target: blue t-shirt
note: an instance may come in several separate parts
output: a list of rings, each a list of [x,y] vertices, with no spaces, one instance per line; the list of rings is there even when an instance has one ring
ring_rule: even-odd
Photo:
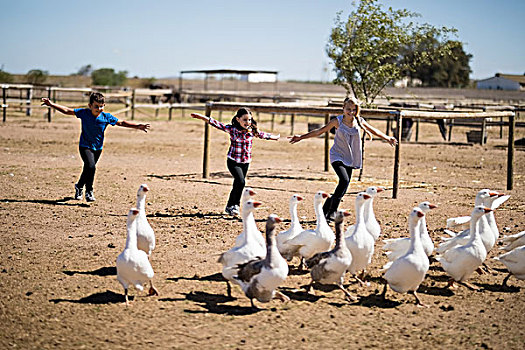
[[[118,121],[118,119],[109,113],[105,112],[101,112],[99,116],[95,118],[89,108],[78,108],[73,110],[77,118],[81,119],[82,131],[80,136],[79,145],[81,147],[85,147],[94,150],[102,150],[104,138],[104,132],[108,124],[109,124],[114,126]]]

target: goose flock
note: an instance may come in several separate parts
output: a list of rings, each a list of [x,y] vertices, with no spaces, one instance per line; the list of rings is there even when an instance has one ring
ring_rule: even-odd
[[[298,205],[305,199],[300,194],[293,194],[289,201],[290,225],[288,229],[278,232],[278,226],[283,219],[271,213],[266,220],[265,236],[258,230],[254,213],[263,203],[254,199],[256,192],[248,187],[244,189],[241,206],[242,230],[236,238],[234,246],[220,255],[218,261],[222,266],[221,272],[227,283],[227,294],[231,297],[232,285],[238,285],[255,308],[254,300],[265,304],[275,298],[285,302],[291,299],[278,289],[288,277],[290,263],[296,256],[299,260],[298,270],[309,269],[311,281],[304,291],[315,295],[314,287],[317,283],[338,286],[348,301],[357,301],[360,297],[351,294],[344,286],[345,274],[349,273],[362,285],[370,285],[365,282],[367,268],[373,259],[375,243],[381,236],[381,227],[375,215],[372,204],[375,196],[383,191],[383,187],[371,186],[364,192],[358,193],[355,199],[355,222],[344,231],[344,220],[351,214],[346,210],[337,210],[334,219],[334,232],[323,215],[322,206],[328,194],[322,191],[315,193],[313,200],[316,219],[315,229],[303,229],[298,216]],[[482,189],[476,194],[473,208],[469,216],[448,219],[446,232],[450,237],[442,237],[442,241],[436,248],[429,234],[425,217],[438,206],[426,201],[413,208],[408,216],[408,236],[394,239],[384,239],[382,248],[389,261],[382,267],[384,287],[382,294],[385,299],[388,287],[395,292],[412,294],[418,306],[426,306],[416,294],[428,271],[434,250],[437,254],[434,259],[449,277],[449,284],[444,288],[454,288],[454,282],[475,290],[480,288],[467,281],[475,271],[482,274],[486,257],[500,237],[494,213],[510,196],[487,189]],[[130,285],[141,292],[147,282],[150,286],[148,295],[159,295],[152,281],[154,273],[150,262],[155,245],[155,234],[147,220],[145,212],[145,198],[149,188],[144,184],[139,187],[136,208],[130,209],[127,219],[127,237],[125,249],[117,258],[117,279],[124,289],[126,306],[130,304],[128,298],[128,289]],[[501,240],[505,253],[493,259],[504,264],[509,272],[501,285],[505,286],[510,276],[525,280],[525,230],[515,235],[503,236]],[[468,223],[469,228],[456,233],[449,229]]]

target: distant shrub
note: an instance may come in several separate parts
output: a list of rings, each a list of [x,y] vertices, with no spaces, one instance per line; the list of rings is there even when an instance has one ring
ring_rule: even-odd
[[[116,72],[111,68],[103,68],[95,70],[91,73],[92,83],[93,85],[112,86],[119,86],[124,85],[127,79],[127,71],[122,71]]]
[[[26,75],[26,79],[28,83],[33,84],[42,84],[47,80],[48,76],[49,75],[47,71],[45,71],[38,69],[34,69],[29,71]]]
[[[13,81],[13,77],[11,74],[0,69],[0,83],[12,83]]]

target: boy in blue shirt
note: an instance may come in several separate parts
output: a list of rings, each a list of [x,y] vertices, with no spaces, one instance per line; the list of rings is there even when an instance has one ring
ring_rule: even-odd
[[[147,132],[151,124],[138,124],[118,119],[109,113],[103,111],[105,104],[105,98],[101,93],[95,92],[90,95],[88,108],[71,108],[54,103],[47,98],[42,98],[42,104],[51,107],[64,114],[69,115],[74,115],[81,120],[82,131],[80,136],[79,145],[79,151],[84,164],[82,173],[79,180],[75,185],[75,199],[81,200],[84,186],[86,190],[86,201],[91,202],[95,201],[93,190],[93,186],[96,164],[102,152],[104,137],[104,132],[108,124],[137,129]]]

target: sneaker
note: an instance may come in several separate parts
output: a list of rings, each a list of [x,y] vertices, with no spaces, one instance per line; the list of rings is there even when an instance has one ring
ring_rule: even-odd
[[[96,200],[94,195],[93,190],[89,191],[86,191],[86,193],[85,197],[87,202],[94,202]]]
[[[77,184],[75,184],[75,197],[73,197],[77,200],[82,200],[83,194],[83,189],[77,186]]]
[[[225,213],[232,216],[238,216],[240,214],[239,209],[240,208],[236,205],[232,206],[229,206],[225,208]]]

